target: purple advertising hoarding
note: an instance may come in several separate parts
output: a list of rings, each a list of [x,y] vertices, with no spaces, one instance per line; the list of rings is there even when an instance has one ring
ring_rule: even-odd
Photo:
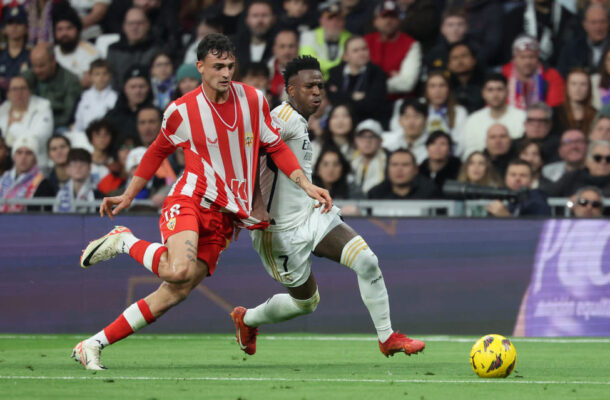
[[[520,306],[529,313],[545,307],[521,303],[532,276],[541,282],[540,289],[529,300],[553,298],[552,279],[572,281],[576,247],[569,254],[563,249],[580,242],[574,237],[587,229],[563,228],[564,221],[496,219],[348,219],[349,223],[363,236],[378,256],[390,297],[393,328],[412,334],[481,334],[485,332],[512,334]],[[114,222],[94,216],[66,215],[1,215],[0,223],[0,332],[32,333],[95,332],[116,318],[126,306],[150,293],[160,284],[159,279],[125,255],[85,270],[78,267],[78,258],[87,241],[104,234],[112,228]],[[236,305],[254,306],[284,289],[266,274],[246,232],[242,232],[241,238],[222,254],[215,274],[198,286],[188,299],[147,328],[145,332],[232,332],[233,324],[227,313]],[[321,303],[314,314],[264,328],[263,332],[374,332],[370,318],[360,298],[356,278],[352,271],[327,260],[313,257],[313,270],[320,289]],[[581,306],[583,318],[574,321],[580,324],[596,323],[595,334],[610,335],[607,319],[598,319],[599,308],[608,297],[608,284],[597,285],[607,279],[608,253],[603,253],[602,261],[583,278],[592,283],[573,290],[587,290]],[[121,216],[116,222],[130,227],[138,237],[151,241],[159,241],[157,216]],[[536,335],[556,333],[536,327],[555,321],[544,321],[528,315],[525,333]],[[600,238],[587,236],[586,244],[596,243],[595,251],[602,252]],[[591,230],[600,236],[609,229],[605,222]],[[585,334],[581,328],[563,330],[561,334]],[[567,285],[566,293],[574,288]]]
[[[517,331],[528,336],[610,336],[610,220],[560,220],[546,222],[540,238],[530,284],[521,309]]]

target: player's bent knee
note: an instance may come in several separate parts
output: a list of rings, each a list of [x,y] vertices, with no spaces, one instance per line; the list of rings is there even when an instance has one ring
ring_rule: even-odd
[[[167,277],[166,281],[174,283],[183,283],[187,282],[192,279],[193,272],[192,272],[196,265],[194,261],[181,257],[171,260],[170,259],[169,267],[167,273]]]
[[[303,300],[299,299],[292,298],[293,301],[302,313],[303,315],[311,313],[315,311],[320,301],[320,297],[317,289],[313,296],[308,299]]]
[[[378,277],[380,273],[378,257],[375,254],[370,248],[366,248],[359,253],[355,258],[353,262],[351,267],[357,274],[359,276],[365,279],[374,279]]]

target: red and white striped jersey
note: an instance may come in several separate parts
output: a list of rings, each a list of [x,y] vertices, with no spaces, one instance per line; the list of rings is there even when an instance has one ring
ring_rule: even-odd
[[[202,86],[171,103],[165,111],[160,133],[147,151],[135,174],[145,179],[150,179],[163,159],[175,151],[176,147],[182,147],[185,154],[185,170],[170,190],[169,196],[178,195],[191,197],[193,201],[205,208],[222,209],[233,213],[248,226],[259,221],[250,218],[252,195],[256,177],[259,149],[265,150],[272,158],[280,169],[287,175],[300,167],[294,155],[280,138],[276,129],[272,124],[268,105],[263,95],[258,89],[232,81],[228,100],[220,106],[210,101],[204,93]]]

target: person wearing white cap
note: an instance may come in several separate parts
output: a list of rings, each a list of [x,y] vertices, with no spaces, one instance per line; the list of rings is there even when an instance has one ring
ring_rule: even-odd
[[[364,194],[374,186],[381,183],[385,178],[385,172],[387,160],[387,156],[385,151],[381,146],[383,129],[381,125],[378,121],[372,119],[368,119],[359,123],[355,131],[355,138],[356,150],[351,164],[354,174],[355,182]]]
[[[539,45],[537,40],[531,36],[523,35],[514,40],[512,47],[513,56],[512,61],[502,66],[502,74],[507,78],[509,91],[508,104],[524,110],[528,105],[542,101],[551,107],[559,106],[563,102],[564,92],[564,80],[557,70],[551,67],[545,68],[539,58]]]
[[[12,148],[13,168],[3,174],[0,178],[0,198],[5,199],[28,199],[34,197],[49,197],[55,195],[53,187],[40,171],[37,164],[36,153],[38,150],[38,144],[35,138],[25,136],[21,136],[15,142]],[[4,204],[0,206],[0,212],[20,212],[25,210],[25,206],[21,204]]]

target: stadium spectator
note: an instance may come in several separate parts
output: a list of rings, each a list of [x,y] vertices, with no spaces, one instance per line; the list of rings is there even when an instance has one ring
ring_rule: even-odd
[[[602,190],[604,196],[610,196],[610,142],[606,141],[593,141],[589,143],[584,169],[567,172],[554,184],[549,189],[549,195],[553,197],[566,197],[571,195],[580,188],[586,186],[594,186]]]
[[[295,31],[288,29],[282,29],[275,35],[272,51],[272,55],[267,64],[269,71],[270,80],[269,91],[275,103],[279,102],[285,92],[284,79],[282,73],[287,63],[298,56],[298,36]],[[304,2],[304,0],[299,0],[299,3]],[[292,3],[292,0],[284,3]]]
[[[574,37],[563,46],[557,65],[559,72],[565,77],[572,68],[577,67],[583,68],[586,72],[591,73],[596,70],[600,62],[603,50],[608,42],[608,10],[599,4],[591,4],[586,11],[582,23],[586,35]]]
[[[269,82],[269,71],[267,67],[264,63],[257,62],[251,63],[245,68],[241,71],[243,74],[241,81],[246,84],[254,87],[260,90],[267,98],[268,102],[270,102],[270,96],[268,92]]]
[[[553,107],[560,105],[563,101],[564,91],[564,82],[562,77],[555,68],[545,68],[539,59],[539,46],[537,40],[527,35],[523,35],[514,40],[512,47],[513,55],[512,61],[502,66],[502,72],[507,79],[509,92],[508,103],[520,109],[526,109],[528,105],[542,101]]]
[[[233,35],[237,32],[239,27],[243,26],[247,1],[243,0],[222,0],[210,6],[202,12],[202,17],[207,18],[212,18],[218,21],[220,26],[222,27],[222,33],[229,36]]]
[[[276,20],[271,3],[267,0],[254,0],[249,3],[246,10],[245,25],[242,29],[238,29],[237,33],[231,38],[235,45],[237,53],[239,56],[239,64],[240,68],[246,69],[250,63],[266,63],[272,55],[272,51],[274,35],[274,25]]]
[[[351,171],[350,164],[336,147],[327,147],[322,149],[314,167],[312,179],[313,183],[328,190],[333,199],[355,199],[362,198],[363,194],[359,190],[351,181],[350,173]]]
[[[39,146],[35,138],[28,136],[20,136],[12,146],[12,151],[13,167],[4,173],[0,178],[0,198],[5,199],[29,199],[35,197],[51,197],[55,195],[53,187],[38,168],[36,156]],[[21,212],[27,208],[22,204],[5,204],[0,207],[0,212]]]
[[[485,103],[482,97],[482,89],[484,85],[484,75],[483,68],[476,58],[472,47],[466,43],[459,42],[452,45],[448,52],[448,62],[447,66],[451,76],[451,88],[457,102],[465,107],[469,114],[484,107]]]
[[[172,56],[172,60],[183,57],[182,27],[178,24],[179,18],[179,10],[182,2],[176,1],[150,0],[132,0],[133,6],[142,9],[150,22],[150,34],[153,40],[157,43],[164,43],[164,48]]]
[[[86,149],[74,148],[69,151],[67,159],[68,163],[67,168],[69,179],[64,185],[62,185],[57,193],[55,203],[53,207],[53,212],[58,213],[76,212],[79,213],[94,213],[97,208],[94,206],[75,205],[75,201],[85,201],[90,202],[103,197],[102,193],[96,189],[96,185],[91,174],[91,170],[92,160],[91,155]]]
[[[592,105],[599,110],[604,106],[610,102],[610,44],[607,44],[602,54],[599,65],[596,71],[590,76],[592,89]]]
[[[566,86],[564,100],[562,104],[553,109],[553,130],[557,132],[562,132],[568,129],[578,129],[584,132],[589,132],[597,111],[592,105],[592,99],[591,82],[588,74],[581,68],[575,68],[570,71],[566,78]]]
[[[87,41],[81,39],[82,25],[81,21],[75,10],[66,3],[60,3],[53,7],[53,30],[55,45],[54,53],[58,64],[79,78],[82,87],[87,88],[92,85],[89,74],[90,64],[99,57],[99,53],[97,49]]]
[[[198,23],[196,29],[194,37],[191,44],[187,48],[184,55],[183,64],[195,64],[197,60],[197,56],[196,52],[199,42],[207,35],[211,33],[220,33],[223,31],[223,27],[220,24],[219,20],[214,18],[202,18]]]
[[[448,69],[448,56],[450,48],[455,44],[467,40],[467,32],[468,28],[466,15],[463,9],[449,9],[443,13],[439,36],[434,46],[429,51],[425,52],[423,59],[423,64],[425,71],[444,70]]]
[[[97,185],[109,172],[108,166],[112,161],[111,157],[115,144],[117,136],[117,131],[115,126],[107,119],[101,119],[92,121],[86,130],[87,136],[93,148],[91,174],[94,184]]]
[[[506,45],[502,49],[502,63],[508,62],[511,57],[511,50],[510,45],[519,35],[524,33],[535,38],[540,44],[540,59],[547,64],[555,65],[561,50],[564,46],[567,38],[574,34],[575,16],[569,6],[566,7],[565,2],[549,0],[521,1],[505,15],[503,29],[503,41]]]
[[[382,69],[370,61],[369,49],[365,40],[359,36],[352,36],[346,42],[343,56],[344,62],[330,69],[326,88],[326,92],[331,104],[347,103],[351,106],[358,120],[362,120],[370,118],[385,122],[389,117],[389,108],[386,102],[386,76]]]
[[[433,0],[399,0],[396,3],[398,7],[400,20],[401,21],[400,28],[403,32],[417,40],[422,46],[422,52],[428,51],[434,44],[438,36],[440,25],[440,14]]]
[[[53,110],[53,122],[55,131],[67,130],[69,125],[72,120],[73,114],[81,93],[81,86],[78,77],[57,64],[55,59],[53,45],[47,43],[41,42],[32,49],[30,56],[32,69],[24,72],[23,75],[27,82],[33,94],[43,97],[50,101],[52,112]]]
[[[462,143],[463,147],[462,158],[466,158],[473,151],[482,151],[485,146],[487,132],[490,126],[497,123],[503,125],[507,128],[511,138],[520,138],[523,134],[523,125],[526,118],[526,112],[506,103],[507,95],[507,80],[503,75],[495,73],[486,76],[482,91],[482,96],[488,106],[471,114],[468,118],[465,124],[462,137]]]
[[[0,176],[10,169],[12,165],[11,164],[12,162],[10,154],[10,150],[1,134],[0,136]]]
[[[83,92],[76,109],[75,117],[75,121],[73,125],[73,130],[84,132],[89,123],[104,116],[115,106],[118,96],[117,92],[113,90],[110,84],[112,78],[110,72],[108,63],[102,59],[96,59],[90,65],[89,70],[89,74],[92,84],[90,88]]]
[[[294,30],[300,33],[313,29],[318,25],[316,9],[312,6],[312,2],[309,0],[282,0],[282,8],[278,17],[278,30]]]
[[[113,88],[118,91],[123,87],[128,70],[135,65],[150,65],[153,57],[160,49],[153,39],[150,33],[150,22],[144,11],[139,8],[131,8],[125,15],[123,24],[121,37],[119,41],[110,45],[108,49],[107,60],[112,74],[113,84]]]
[[[355,147],[354,140],[354,132],[356,124],[353,111],[349,105],[345,104],[337,104],[330,109],[326,125],[320,137],[312,142],[313,152],[313,161],[317,160],[322,148],[329,147],[335,147],[339,149],[346,160],[352,160]]]
[[[0,107],[0,129],[8,146],[11,148],[18,138],[22,136],[34,137],[41,147],[36,150],[36,156],[42,169],[46,168],[46,150],[43,146],[52,134],[53,126],[53,119],[51,106],[48,100],[31,94],[30,90],[26,81],[22,76],[16,76],[11,79],[8,89],[7,100]]]
[[[591,131],[588,136],[588,141],[594,141],[601,140],[610,141],[610,116],[602,115],[604,114],[599,114],[593,124],[593,127]]]
[[[126,162],[129,153],[135,146],[134,138],[126,137],[119,140],[117,147],[113,155],[113,162],[108,165],[109,173],[99,182],[97,187],[105,196],[115,192],[124,185],[127,179]]]
[[[120,94],[113,109],[108,112],[105,118],[112,122],[113,125],[118,128],[120,136],[133,137],[138,142],[136,126],[136,119],[137,111],[145,105],[152,104],[152,95],[147,72],[145,67],[140,65],[134,65],[125,73],[123,90]]]
[[[428,113],[428,106],[420,101],[415,99],[403,102],[399,110],[399,122],[401,129],[387,133],[383,136],[383,147],[391,152],[400,149],[408,149],[414,155],[416,164],[423,162],[427,156],[427,152],[425,144],[427,139],[428,133],[426,130]]]
[[[175,98],[178,98],[191,91],[196,89],[201,83],[201,75],[194,64],[182,64],[178,69],[176,73],[176,77],[177,87],[175,93]]]
[[[566,172],[575,171],[583,168],[587,151],[587,140],[585,135],[582,131],[575,129],[565,130],[561,136],[558,154],[561,160],[555,162],[546,164],[542,169],[542,175],[553,182],[559,180]]]
[[[102,33],[102,29],[100,25],[108,10],[111,0],[70,0],[69,3],[76,11],[80,18],[80,22],[83,28],[82,38],[85,40],[90,40],[95,38]]]
[[[346,30],[355,35],[363,35],[370,20],[370,16],[373,11],[375,5],[374,2],[363,0],[341,0],[341,5],[342,11],[345,17],[345,26]]]
[[[439,189],[442,187],[446,180],[454,180],[457,178],[461,165],[460,159],[452,155],[452,148],[453,146],[451,136],[445,132],[440,130],[436,130],[431,132],[426,141],[426,148],[429,156],[420,164],[419,169],[420,174],[433,180]]]
[[[176,88],[176,84],[174,76],[174,68],[171,59],[170,54],[166,52],[158,52],[153,58],[150,67],[150,80],[153,97],[153,104],[159,109],[164,110],[174,97],[174,92]]]
[[[328,71],[341,62],[346,41],[351,35],[345,28],[345,20],[338,0],[327,0],[319,4],[318,9],[320,13],[319,23],[319,27],[302,33],[300,38],[299,49],[299,55],[309,55],[317,58],[320,64],[324,79],[328,80]]]
[[[570,201],[568,203],[572,216],[579,218],[599,218],[603,216],[603,202],[604,200],[603,195],[600,189],[594,186],[586,186],[578,190],[570,197]]]
[[[424,95],[428,106],[427,131],[431,132],[439,130],[449,134],[454,145],[458,146],[454,150],[453,154],[460,155],[462,150],[462,135],[465,123],[468,115],[465,108],[457,104],[450,89],[450,83],[447,74],[441,71],[434,71],[428,75],[426,82]]]
[[[499,176],[504,176],[509,162],[515,158],[515,152],[512,145],[508,129],[504,125],[497,123],[489,127],[487,133],[484,154],[489,157],[494,168]]]
[[[542,191],[532,188],[532,169],[528,162],[520,159],[516,159],[511,161],[508,165],[505,176],[505,187],[514,191],[528,190],[521,198],[507,203],[499,200],[495,200],[488,204],[486,208],[490,215],[497,217],[524,216],[551,216],[551,210],[548,204],[546,196]]]
[[[502,2],[498,0],[445,0],[445,5],[447,9],[452,8],[464,8],[468,19],[468,32],[469,36],[480,50],[479,58],[488,66],[495,66],[501,64],[500,60],[503,37],[504,15]]]
[[[39,2],[32,1],[24,2],[23,5],[28,15],[28,44],[35,45],[42,42],[47,43],[51,42],[53,38],[52,33],[52,9],[55,2],[51,0],[43,0]]]
[[[544,163],[544,160],[542,156],[542,147],[541,142],[533,139],[526,138],[521,142],[517,148],[517,157],[529,163],[532,171],[532,179],[530,187],[533,189],[539,189],[545,191],[552,182],[541,174],[542,167]]]
[[[141,108],[137,114],[137,129],[140,141],[140,142],[144,147],[148,148],[156,138],[161,129],[162,119],[162,114],[159,109],[149,105]],[[171,185],[176,181],[177,177],[168,159],[164,159],[159,168],[155,173],[155,177],[165,181],[165,185]]]
[[[387,159],[386,153],[381,146],[383,128],[379,122],[371,119],[360,122],[357,126],[355,132],[355,139],[356,149],[351,165],[354,176],[354,183],[363,193],[367,193],[372,187],[384,181]]]
[[[27,42],[27,34],[28,30],[27,21],[27,13],[22,6],[13,7],[7,6],[2,8],[2,31],[6,41],[0,42],[0,101],[4,100],[10,79],[21,74],[30,66],[30,53],[31,47]]]
[[[397,96],[412,92],[419,78],[422,59],[422,52],[420,44],[412,37],[400,31],[400,22],[396,6],[393,1],[384,1],[376,8],[373,22],[376,31],[367,35],[365,39],[368,45],[371,61],[382,68],[387,76],[387,93]]]
[[[473,151],[466,159],[462,165],[459,172],[458,177],[459,182],[492,187],[497,188],[501,186],[501,180],[497,174],[489,158],[482,151]]]
[[[545,162],[553,162],[558,160],[558,154],[557,150],[559,146],[560,136],[553,132],[552,120],[553,112],[549,106],[542,102],[529,105],[526,111],[526,120],[524,124],[524,134],[522,138],[515,139],[515,145],[518,146],[521,140],[532,139],[541,142],[542,146],[542,156]]]
[[[411,151],[404,149],[398,149],[390,154],[388,160],[388,174],[386,180],[370,189],[366,196],[371,199],[393,199],[397,200],[412,199],[428,199],[438,197],[439,193],[437,188],[433,181],[419,174],[415,157]]]
[[[57,135],[48,139],[47,144],[47,150],[49,161],[53,164],[47,178],[53,187],[55,193],[57,192],[62,185],[67,182],[69,178],[67,169],[68,163],[68,156],[71,146],[70,141],[65,136]]]

